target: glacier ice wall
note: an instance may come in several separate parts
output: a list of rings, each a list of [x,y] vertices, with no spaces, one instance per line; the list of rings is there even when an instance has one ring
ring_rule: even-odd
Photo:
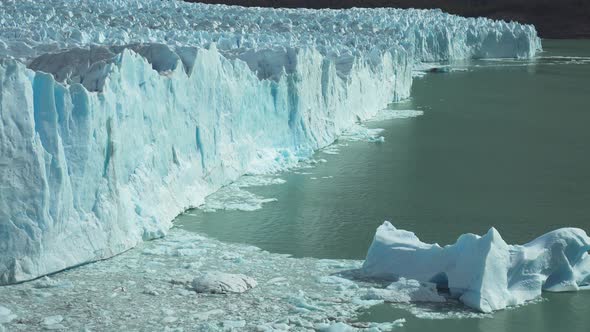
[[[204,197],[244,174],[276,171],[310,155],[314,149],[329,145],[347,126],[372,116],[390,102],[409,97],[412,66],[421,61],[439,61],[486,57],[531,57],[541,48],[534,27],[482,19],[466,19],[435,11],[386,9],[314,10],[252,9],[151,0],[74,1],[57,0],[44,2],[29,1],[1,2],[0,13],[0,285],[23,281],[83,263],[110,257],[135,246],[139,241],[163,236],[176,215],[203,202]]]
[[[436,283],[438,287],[449,291],[451,296],[457,298],[466,305],[483,312],[489,312],[520,304],[539,297],[543,290],[558,292],[573,291],[590,288],[590,238],[583,230],[575,228],[563,228],[548,233],[524,245],[508,245],[493,227],[483,236],[468,234],[461,235],[455,244],[442,247],[437,244],[422,243],[414,233],[396,228],[387,221],[378,228],[362,269],[364,277],[393,280],[401,277]]]

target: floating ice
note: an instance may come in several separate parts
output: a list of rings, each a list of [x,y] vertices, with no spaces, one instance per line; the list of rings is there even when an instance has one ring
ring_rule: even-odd
[[[242,293],[257,286],[257,282],[253,278],[240,274],[231,274],[214,271],[206,272],[192,281],[191,285],[194,290],[199,293],[213,293],[217,294],[236,293]]]
[[[224,314],[226,312],[220,309],[212,309],[214,310],[209,310],[204,312],[200,312],[193,315],[193,319],[194,318],[198,320],[208,320],[215,316],[220,316]]]
[[[65,280],[54,280],[46,276],[42,278],[34,283],[34,287],[39,289],[46,288],[63,288],[72,287],[71,283],[69,281]]]
[[[276,198],[265,198],[243,189],[242,188],[265,186],[285,183],[286,181],[280,178],[257,175],[247,175],[241,177],[235,182],[222,188],[214,193],[206,197],[204,204],[197,207],[205,212],[214,212],[218,210],[228,210],[253,211],[261,209],[263,204],[276,201]]]
[[[5,307],[0,305],[0,324],[12,322],[10,321],[14,320],[17,316],[14,314],[13,314],[11,310]]]
[[[341,141],[363,141],[375,143],[380,143],[385,142],[385,138],[380,134],[385,130],[381,128],[369,128],[364,124],[355,123],[341,133],[338,139]],[[416,117],[423,115],[423,111],[413,110],[398,110],[384,109],[377,112],[375,116],[367,120],[367,122],[376,122],[397,119],[404,119]],[[335,144],[323,149],[322,152],[329,154],[337,154],[339,145]]]
[[[49,330],[64,330],[66,327],[60,323],[64,320],[63,316],[59,315],[56,315],[54,316],[45,317],[42,322],[44,329]]]
[[[374,122],[390,120],[395,119],[403,119],[416,117],[424,115],[423,111],[417,110],[400,110],[384,109],[380,111],[368,121]]]
[[[356,330],[356,329],[349,325],[342,322],[337,322],[339,323],[327,324],[319,324],[316,329],[317,331],[324,332],[352,332]]]
[[[246,321],[242,320],[233,321],[229,320],[227,320],[223,322],[223,328],[226,330],[230,331],[234,331],[242,329],[246,326]]]
[[[461,235],[455,244],[441,247],[437,244],[429,244],[421,242],[414,233],[397,229],[387,221],[378,228],[362,269],[364,276],[382,279],[394,279],[403,277],[436,284],[438,288],[448,291],[452,297],[457,298],[466,305],[483,312],[489,312],[524,303],[541,295],[542,290],[553,291],[574,291],[587,288],[590,283],[590,239],[583,230],[574,228],[563,228],[546,234],[524,245],[507,245],[496,230],[492,228],[482,237],[472,234]]]
[[[420,318],[434,319],[490,317],[490,314],[477,313],[452,299],[440,302],[448,292],[440,287],[436,290],[429,283],[400,278],[386,287],[381,283],[362,278],[362,261],[340,260],[320,260],[312,258],[293,258],[286,255],[269,253],[254,247],[222,242],[174,228],[166,238],[141,243],[139,248],[108,260],[86,265],[52,276],[55,284],[68,283],[72,286],[51,288],[54,296],[40,297],[34,283],[23,283],[2,288],[0,292],[0,304],[18,315],[19,319],[14,315],[5,326],[8,331],[18,330],[35,331],[44,329],[43,321],[46,317],[63,316],[61,323],[68,330],[141,330],[148,326],[151,330],[164,331],[168,329],[223,331],[226,321],[245,321],[244,330],[274,331],[287,328],[292,331],[309,330],[341,323],[360,331],[386,331],[404,323],[399,316],[391,317],[392,323],[356,322],[361,309],[388,301],[402,301],[392,305]],[[250,276],[258,282],[257,286],[239,294],[222,294],[200,293],[190,290],[192,277],[201,275],[202,271],[222,271],[229,274]],[[191,248],[200,249],[200,254],[178,256],[178,252]],[[433,304],[407,304],[407,300],[437,302]],[[158,292],[157,301],[152,294],[144,293],[148,288]],[[527,245],[530,250],[539,244],[552,242],[541,236],[542,241],[532,247]],[[7,311],[0,308],[0,318]]]
[[[344,141],[359,141],[376,142],[380,142],[384,141],[382,136],[379,135],[384,131],[384,129],[378,128],[368,128],[360,124],[354,124],[342,133],[342,135],[338,138]]]
[[[257,176],[247,175],[241,177],[235,182],[233,184],[241,188],[254,187],[262,186],[266,186],[286,183],[287,182],[283,179],[277,177],[261,176]]]
[[[329,146],[322,149],[321,152],[327,154],[332,155],[336,155],[340,153],[340,149],[341,144],[333,144]]]
[[[420,282],[416,280],[402,278],[386,287],[385,289],[371,288],[364,297],[364,299],[373,300],[382,300],[385,302],[399,303],[422,302],[445,302],[446,300],[443,296],[439,295],[436,286],[436,284],[427,282]]]
[[[359,298],[377,284],[347,278],[338,274],[344,270],[357,270],[362,266],[362,261],[334,260],[320,260],[312,258],[293,258],[286,255],[269,253],[254,247],[221,242],[175,228],[164,238],[141,243],[138,248],[104,261],[89,264],[51,276],[56,285],[67,281],[72,286],[51,288],[55,296],[40,298],[34,282],[3,287],[0,292],[0,303],[25,319],[11,321],[5,325],[8,331],[39,331],[44,329],[44,318],[58,315],[64,317],[60,324],[67,330],[87,330],[96,331],[112,330],[131,331],[148,329],[158,331],[173,330],[224,331],[227,322],[245,322],[244,331],[264,330],[271,331],[286,329],[293,331],[313,330],[317,324],[343,322],[361,330],[371,331],[368,326],[378,326],[367,322],[352,323],[366,303]],[[222,294],[200,293],[190,290],[192,277],[201,275],[203,271],[222,271],[231,275],[249,276],[258,282],[257,286],[239,294]],[[201,252],[194,255],[179,255],[178,252],[197,247]],[[154,289],[157,295],[145,291]],[[207,280],[223,280],[216,277]]]
[[[263,204],[276,201],[276,198],[265,198],[250,192],[232,184],[222,188],[206,198],[204,204],[197,207],[205,212],[214,212],[218,210],[226,210],[253,211],[261,209]]]
[[[404,325],[405,319],[401,318],[392,322],[380,323],[369,322],[371,323],[357,323],[350,325],[341,322],[329,324],[325,323],[316,325],[316,331],[327,332],[358,332],[362,331],[371,332],[391,331]]]
[[[273,173],[290,166],[333,142],[341,132],[355,123],[369,118],[390,103],[410,96],[412,66],[417,62],[489,57],[532,57],[541,47],[533,26],[482,19],[467,19],[432,10],[362,9],[338,10],[267,9],[195,4],[180,1],[138,0],[89,1],[83,0],[27,1],[4,1],[0,7],[0,189],[0,284],[23,281],[84,263],[111,257],[137,245],[142,240],[165,236],[177,214],[203,204],[205,197],[245,174]]]

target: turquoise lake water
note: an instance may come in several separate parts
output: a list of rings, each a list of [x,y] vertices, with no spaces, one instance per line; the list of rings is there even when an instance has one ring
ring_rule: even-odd
[[[297,257],[363,259],[377,226],[389,219],[396,227],[414,231],[424,242],[453,243],[461,233],[484,234],[491,226],[496,227],[508,243],[525,243],[548,231],[565,226],[579,227],[590,231],[590,41],[544,41],[544,51],[536,60],[518,61],[475,61],[466,66],[457,64],[455,72],[431,74],[415,80],[411,100],[393,105],[394,109],[423,110],[424,116],[370,123],[366,126],[384,128],[384,143],[346,142],[337,155],[318,152],[316,157],[328,160],[306,171],[314,174],[285,173],[280,175],[286,184],[246,189],[258,195],[277,199],[256,212],[228,211],[206,212],[194,210],[177,218],[177,226],[225,241],[247,243],[272,252],[287,253]],[[408,321],[401,331],[590,331],[590,292],[543,294],[544,301],[494,313],[491,318],[433,320],[415,318],[408,311],[381,304],[362,314],[361,319],[384,321],[404,317]]]

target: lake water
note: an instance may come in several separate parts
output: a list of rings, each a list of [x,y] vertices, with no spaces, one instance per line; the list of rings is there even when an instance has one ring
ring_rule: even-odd
[[[423,110],[424,116],[371,123],[367,126],[385,128],[383,143],[346,142],[338,154],[318,153],[315,158],[328,160],[304,171],[313,174],[290,173],[280,174],[285,184],[247,189],[258,195],[278,199],[256,211],[228,211],[206,212],[194,210],[178,218],[177,225],[182,228],[205,234],[223,241],[248,243],[269,251],[303,257],[363,259],[377,226],[387,219],[399,228],[414,231],[424,242],[453,243],[461,233],[484,234],[491,226],[496,227],[508,243],[525,243],[546,232],[560,227],[571,226],[590,230],[590,41],[544,41],[544,51],[537,59],[529,61],[475,61],[451,73],[430,74],[415,80],[411,100],[397,104],[392,108]],[[399,331],[586,331],[590,328],[590,292],[545,294],[542,302],[494,313],[492,318],[431,320],[415,318],[407,311],[388,305],[375,307],[360,316],[363,320],[384,321],[405,317],[408,323]]]

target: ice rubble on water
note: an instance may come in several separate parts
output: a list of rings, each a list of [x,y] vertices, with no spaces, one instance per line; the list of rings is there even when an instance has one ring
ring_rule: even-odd
[[[338,273],[344,270],[356,270],[362,266],[362,261],[344,260],[321,260],[313,258],[294,258],[281,254],[270,253],[254,247],[239,244],[225,243],[175,228],[165,238],[140,243],[137,249],[111,259],[89,264],[38,280],[2,288],[0,292],[0,331],[5,327],[7,331],[41,331],[52,328],[70,331],[226,331],[230,330],[239,331],[389,331],[404,324],[403,317],[391,317],[387,323],[359,322],[357,318],[362,309],[385,300],[364,299],[365,294],[378,285],[345,278]],[[410,285],[407,293],[416,292],[416,285]],[[238,295],[232,291],[245,291]]]
[[[86,262],[107,258],[137,245],[143,239],[162,237],[171,226],[171,220],[185,209],[202,205],[205,197],[244,174],[278,171],[332,142],[344,130],[359,120],[368,119],[390,102],[409,97],[414,63],[485,57],[532,57],[541,47],[533,26],[482,19],[466,19],[436,11],[383,9],[301,10],[246,8],[154,0],[68,1],[24,1],[4,1],[0,5],[0,216],[0,284],[23,281]]]
[[[257,286],[257,283],[255,279],[241,274],[232,274],[215,271],[208,271],[193,279],[191,283],[193,289],[199,293],[212,293],[216,294],[237,293],[242,293]]]
[[[455,244],[442,247],[437,244],[422,243],[414,233],[396,228],[386,221],[377,231],[362,268],[363,277],[392,280],[402,277],[435,284],[437,288],[448,292],[451,297],[457,298],[466,305],[483,312],[488,312],[523,303],[541,296],[542,290],[558,292],[573,291],[590,288],[590,238],[583,230],[575,228],[563,228],[548,233],[524,245],[508,245],[493,227],[483,236],[468,234],[461,235]],[[385,294],[386,290],[379,290],[376,295]]]

